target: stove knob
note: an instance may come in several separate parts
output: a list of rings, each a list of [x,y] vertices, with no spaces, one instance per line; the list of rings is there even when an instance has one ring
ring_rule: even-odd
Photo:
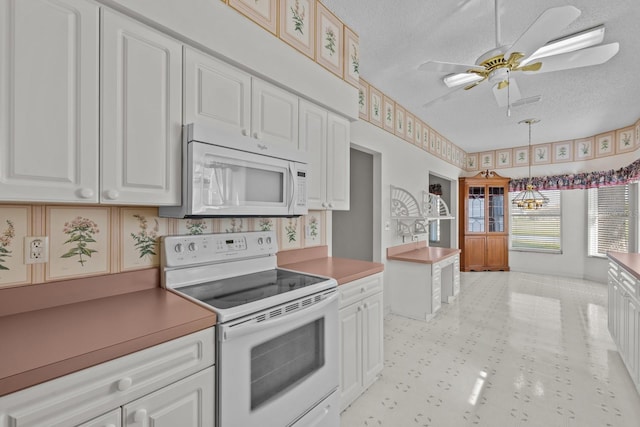
[[[266,237],[266,242],[267,244],[271,244],[271,239],[272,241],[271,237]]]
[[[182,253],[184,250],[183,245],[180,243],[179,243],[174,246],[175,253]]]
[[[259,237],[258,240],[258,244],[261,245],[262,245],[264,241],[262,237]]]
[[[190,242],[188,246],[188,250],[192,252],[196,251],[198,248],[198,247],[195,242]]]

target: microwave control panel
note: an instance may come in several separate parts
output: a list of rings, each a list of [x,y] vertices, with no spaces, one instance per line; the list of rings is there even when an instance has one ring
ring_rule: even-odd
[[[297,171],[297,193],[298,195],[296,203],[299,206],[306,206],[307,202],[307,196],[306,191],[307,187],[306,180],[306,171]]]

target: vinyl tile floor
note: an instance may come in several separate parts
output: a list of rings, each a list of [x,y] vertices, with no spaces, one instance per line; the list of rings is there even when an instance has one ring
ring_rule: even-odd
[[[466,426],[511,427],[529,426],[542,427],[640,427],[640,398],[607,330],[607,288],[605,284],[576,279],[512,272],[461,273],[461,292],[452,304],[444,304],[432,320],[425,322],[390,314],[385,316],[384,344],[385,364],[379,379],[341,414],[341,427],[379,426],[396,427],[450,427]]]

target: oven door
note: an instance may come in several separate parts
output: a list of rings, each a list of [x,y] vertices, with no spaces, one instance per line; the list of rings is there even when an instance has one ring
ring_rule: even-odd
[[[338,303],[337,292],[334,288],[321,299],[317,295],[298,302],[291,302],[258,314],[267,318],[257,322],[240,320],[218,325],[218,427],[242,427],[263,425],[268,420],[270,426],[289,426],[316,406],[339,386],[338,349]],[[304,301],[318,301],[307,305]]]

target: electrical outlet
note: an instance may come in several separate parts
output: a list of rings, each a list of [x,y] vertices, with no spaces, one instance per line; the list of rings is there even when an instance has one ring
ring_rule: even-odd
[[[45,263],[48,262],[48,237],[44,236],[27,236],[24,243],[25,259],[25,264]]]

